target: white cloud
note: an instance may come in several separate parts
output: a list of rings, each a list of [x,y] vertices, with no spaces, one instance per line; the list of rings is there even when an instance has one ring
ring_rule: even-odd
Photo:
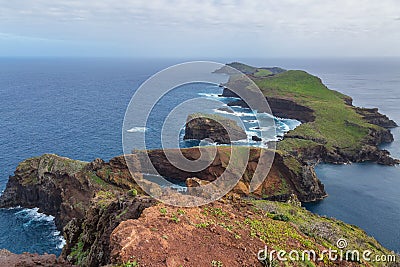
[[[227,45],[236,38],[239,43],[253,42],[277,47],[286,42],[296,42],[299,47],[322,45],[334,48],[333,42],[338,40],[350,47],[365,42],[379,42],[390,47],[389,43],[399,44],[400,35],[399,26],[400,3],[396,0],[345,0],[329,1],[303,0],[257,1],[253,0],[231,1],[226,0],[218,1],[211,0],[199,1],[175,0],[122,0],[118,1],[94,0],[60,0],[56,1],[46,0],[20,0],[16,1],[0,0],[0,15],[3,31],[18,35],[36,36],[42,38],[71,39],[100,41],[110,39],[120,42],[137,41],[144,44],[154,42],[159,37],[164,38],[167,43],[189,38],[199,42],[204,36],[217,37]],[[251,38],[245,41],[239,38],[244,35]]]

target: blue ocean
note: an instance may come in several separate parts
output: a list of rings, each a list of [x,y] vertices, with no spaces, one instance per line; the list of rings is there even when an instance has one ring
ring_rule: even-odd
[[[167,67],[187,60],[125,59],[51,59],[39,58],[21,59],[2,58],[0,64],[0,189],[4,190],[8,178],[21,160],[46,153],[53,153],[79,160],[90,161],[98,157],[107,160],[122,153],[121,132],[125,111],[134,92],[148,77]],[[400,221],[400,196],[397,190],[400,185],[399,167],[385,167],[372,164],[354,164],[345,166],[320,165],[317,169],[319,176],[326,186],[329,197],[322,202],[306,205],[311,211],[343,220],[361,227],[387,247],[399,252],[400,248],[399,230],[395,223]],[[376,107],[396,121],[400,123],[400,108],[398,104],[400,92],[400,60],[386,59],[326,59],[322,60],[278,59],[233,59],[260,66],[278,66],[289,69],[303,69],[322,78],[329,88],[338,90],[353,97],[357,106]],[[39,213],[34,209],[13,208],[0,210],[0,247],[16,252],[60,253],[64,241],[55,227],[52,217]],[[157,133],[159,123],[155,120],[174,107],[176,103],[194,97],[216,98],[222,92],[220,87],[207,84],[192,84],[163,101],[149,129],[149,135]],[[298,121],[275,118],[278,136],[297,126]],[[244,117],[249,135],[257,135],[252,126],[252,116],[237,107],[236,115]],[[396,141],[385,148],[400,157],[399,141],[400,129],[393,129]],[[149,148],[160,147],[159,139],[150,137]],[[181,147],[197,145],[187,141],[180,143]],[[222,63],[232,61],[232,59],[213,59]],[[132,129],[132,134],[142,129]]]

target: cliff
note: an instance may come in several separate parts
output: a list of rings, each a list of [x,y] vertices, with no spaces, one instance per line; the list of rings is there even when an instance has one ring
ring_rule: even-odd
[[[109,238],[113,230],[124,220],[139,218],[144,209],[156,204],[154,200],[147,197],[135,197],[144,194],[130,175],[123,156],[114,158],[107,162],[97,159],[90,163],[77,161],[53,155],[42,155],[44,156],[29,159],[19,164],[14,175],[10,177],[6,190],[0,199],[0,207],[22,206],[27,207],[39,207],[40,211],[54,216],[58,228],[62,229],[67,243],[63,249],[62,258],[74,264],[86,266],[100,266],[109,263],[112,249],[109,245]],[[298,168],[308,168],[278,155],[274,161],[272,170],[266,180],[252,196],[270,199],[287,200],[292,193],[298,195],[301,200],[306,201],[320,199],[326,195],[325,191],[313,172],[300,173]],[[141,165],[144,153],[148,154],[152,162],[163,176],[178,178],[183,181],[194,175],[202,180],[213,181],[224,171],[230,159],[229,154],[230,150],[226,147],[219,147],[215,162],[205,170],[196,174],[183,172],[170,164],[162,150],[155,150],[138,152],[135,156],[138,161],[133,175],[148,171],[145,164]],[[227,199],[249,196],[248,187],[260,154],[260,149],[253,149],[246,171],[238,185],[228,194]],[[199,154],[198,148],[182,149],[183,154],[189,158],[195,159]],[[179,149],[172,151],[178,153]],[[286,180],[281,180],[281,175]]]
[[[147,156],[160,174],[176,182],[187,182],[192,185],[214,181],[225,169],[230,159],[229,147],[217,147],[217,154],[211,165],[196,173],[182,171],[171,164],[162,150],[136,151],[130,156],[132,169],[130,173],[123,156],[116,157],[107,162],[97,159],[92,162],[82,162],[48,154],[21,162],[9,180],[5,192],[0,198],[0,207],[38,207],[41,212],[54,216],[57,227],[63,231],[66,243],[60,258],[56,259],[54,255],[15,255],[6,251],[0,251],[0,263],[39,266],[146,266],[263,266],[269,262],[259,262],[255,255],[266,246],[270,249],[282,249],[289,251],[336,249],[338,239],[347,238],[349,249],[370,250],[374,254],[393,254],[359,228],[331,218],[317,216],[301,208],[299,202],[315,201],[325,197],[326,193],[314,170],[314,164],[320,162],[341,163],[371,160],[383,164],[392,165],[399,162],[377,146],[383,142],[391,142],[393,137],[387,128],[396,127],[395,123],[375,109],[365,109],[352,106],[351,98],[326,88],[318,78],[301,71],[286,71],[276,68],[256,68],[237,63],[259,86],[269,101],[273,112],[276,116],[301,120],[303,124],[287,134],[284,140],[278,143],[271,170],[262,184],[253,193],[249,193],[249,185],[262,150],[252,147],[245,172],[236,186],[223,198],[211,204],[195,208],[180,208],[162,205],[149,197],[136,185],[134,177],[140,178],[151,171],[146,160]],[[226,141],[225,133],[209,118],[194,125],[187,125],[188,136],[198,139],[223,137],[220,141]],[[325,257],[323,262],[308,261],[303,264],[325,266],[381,266],[377,262],[332,261]],[[198,148],[172,149],[170,155],[181,153],[188,159],[195,160],[201,155]],[[244,105],[240,100],[230,105]],[[291,267],[299,262],[288,262]],[[230,94],[227,88],[223,95]],[[387,266],[400,266],[395,263]]]
[[[317,177],[313,168],[300,162],[293,156],[280,153],[276,151],[270,172],[260,187],[250,194],[249,190],[249,186],[262,151],[258,148],[251,148],[249,158],[245,172],[243,173],[239,182],[232,192],[241,196],[251,196],[265,199],[287,201],[291,194],[295,194],[302,202],[308,202],[322,199],[327,196],[323,186]],[[230,160],[230,147],[222,147],[217,147],[217,152],[213,161],[208,167],[201,171],[197,172],[187,172],[176,167],[168,160],[163,150],[150,150],[146,152],[141,152],[147,154],[158,173],[163,176],[172,178],[176,182],[184,182],[189,178],[195,177],[205,181],[213,181],[219,177],[225,170]],[[169,159],[173,158],[175,154],[179,155],[181,152],[188,160],[197,160],[200,156],[200,152],[198,148],[190,148],[186,149],[169,149]],[[146,164],[141,164],[141,170],[145,173],[151,173],[151,168],[146,169]],[[142,163],[145,162],[141,153],[137,152],[137,156]],[[269,150],[264,150],[267,154]]]
[[[51,154],[44,154],[46,155],[25,160],[19,164],[15,171],[13,176],[10,176],[5,190],[0,199],[0,207],[4,208],[20,206],[28,208],[39,208],[39,211],[54,216],[56,225],[59,230],[62,230],[65,225],[74,218],[83,218],[85,215],[91,200],[96,193],[103,190],[119,192],[126,189],[134,188],[136,184],[131,176],[123,158],[116,158],[107,163],[98,158],[90,163],[70,159]]]
[[[190,114],[187,119],[184,139],[193,139],[202,140],[208,138],[212,140],[213,142],[221,144],[229,144],[233,141],[247,139],[247,135],[243,128],[238,125],[236,121],[214,114]]]
[[[267,77],[256,77],[250,73],[249,77],[255,82],[269,102],[273,114],[278,117],[296,119],[302,122],[300,126],[286,134],[284,140],[277,144],[277,149],[284,151],[304,162],[322,162],[339,164],[343,163],[371,161],[386,165],[392,165],[399,164],[399,160],[391,158],[389,152],[379,148],[380,144],[394,141],[389,129],[398,125],[386,116],[378,112],[378,109],[369,109],[352,106],[352,99],[348,96],[327,88],[318,77],[313,76],[303,71],[286,71]],[[222,96],[231,97],[239,97],[228,89],[235,86],[235,79],[230,79],[224,89]],[[227,105],[247,107],[245,103],[241,100],[235,100]],[[247,69],[254,71],[254,66]]]
[[[263,185],[256,191],[255,195],[264,194],[268,198],[289,201],[284,203],[250,199],[246,187],[261,149],[252,149],[246,172],[236,188],[220,201],[197,208],[182,208],[166,206],[143,194],[128,174],[124,157],[117,157],[107,162],[98,159],[90,163],[86,163],[52,155],[45,155],[27,160],[18,166],[14,176],[10,177],[10,181],[5,194],[0,198],[0,203],[10,206],[25,204],[38,205],[43,209],[48,205],[53,208],[46,210],[60,222],[64,221],[63,216],[70,218],[63,229],[66,244],[59,259],[51,255],[41,255],[25,254],[17,256],[11,253],[0,254],[0,263],[26,262],[31,266],[110,266],[131,266],[129,264],[143,266],[206,266],[214,264],[222,264],[226,266],[264,266],[257,259],[256,254],[267,245],[269,249],[299,250],[312,249],[319,251],[330,247],[335,248],[337,239],[345,236],[353,249],[369,249],[376,253],[391,254],[386,249],[360,229],[337,220],[317,216],[301,208],[295,194],[309,200],[324,196],[324,192],[311,168],[296,161],[294,157],[278,154],[275,158],[271,171]],[[148,153],[152,161],[164,175],[180,175],[175,177],[184,177],[184,175],[165,163],[166,159],[161,150],[135,153],[136,167],[146,171],[140,165],[142,153]],[[226,148],[220,148],[215,161],[209,169],[197,176],[203,180],[213,180],[218,173],[222,171],[229,157]],[[64,188],[42,196],[50,204],[45,204],[38,200],[28,203],[24,191],[50,193],[51,189],[62,183]],[[74,190],[86,194],[85,201],[80,205],[76,205],[76,199],[65,193]],[[350,261],[337,262],[324,259],[325,263],[329,262],[332,266],[360,266]],[[197,148],[181,150],[184,155],[193,158],[200,154]],[[77,181],[78,188],[69,187],[67,180]],[[67,205],[71,206],[68,213],[58,212]],[[285,177],[286,185],[281,184],[281,177]]]

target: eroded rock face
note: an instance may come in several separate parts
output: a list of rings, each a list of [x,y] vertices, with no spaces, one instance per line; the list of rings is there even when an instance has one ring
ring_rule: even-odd
[[[288,99],[269,97],[267,99],[270,108],[274,116],[285,118],[294,119],[298,120],[302,122],[311,122],[315,120],[314,111],[307,107],[298,104]],[[242,100],[235,100],[228,103],[228,106],[238,106],[248,108],[248,105]],[[239,96],[227,88],[224,88],[222,96],[227,97],[237,97]]]
[[[86,167],[88,163],[79,161],[72,160],[54,155],[48,154],[40,157],[32,158],[20,163],[15,172],[14,176],[10,176],[6,189],[0,199],[0,207],[11,207],[20,206],[28,208],[38,207],[41,212],[55,216],[55,223],[60,231],[73,217],[83,217],[86,208],[92,195],[93,189],[88,180],[77,174]]]
[[[200,186],[209,184],[210,182],[204,180],[198,179],[200,178],[192,177],[194,178],[190,178],[186,179],[185,183],[187,187],[200,187]]]
[[[208,138],[212,140],[217,143],[224,144],[229,144],[233,141],[247,139],[247,136],[245,130],[239,126],[236,121],[218,115],[200,114],[194,114],[189,116],[187,120],[184,139],[193,139],[202,140]]]
[[[131,219],[137,219],[142,214],[143,210],[155,204],[155,200],[149,197],[130,197],[127,195],[119,197],[111,196],[106,206],[104,203],[93,201],[84,218],[71,220],[64,229],[64,236],[66,240],[66,244],[63,249],[61,256],[65,258],[70,262],[83,266],[93,267],[102,266],[110,263],[110,257],[111,249],[109,245],[110,241],[110,236],[113,230],[123,221]]]
[[[97,192],[104,189],[121,191],[134,187],[136,184],[127,167],[123,157],[117,157],[106,163],[102,159],[97,159],[90,163],[70,159],[51,154],[45,154],[43,156],[32,158],[20,163],[16,169],[14,175],[9,178],[6,189],[0,199],[0,207],[5,208],[19,206],[30,208],[38,207],[40,212],[54,216],[56,225],[60,231],[67,223],[74,218],[83,218],[93,196]]]
[[[323,186],[316,176],[313,166],[298,161],[295,157],[288,155],[284,156],[276,152],[271,169],[263,183],[252,195],[262,198],[283,201],[288,200],[291,194],[296,194],[299,200],[306,202],[322,199],[327,195]],[[216,155],[211,164],[203,170],[198,172],[187,172],[175,167],[167,158],[163,150],[152,150],[147,152],[148,156],[159,174],[166,177],[175,178],[176,181],[185,182],[194,176],[198,179],[211,182],[221,176],[229,162],[230,158],[230,147],[218,147]],[[238,184],[233,190],[233,192],[242,196],[249,196],[249,185],[257,166],[261,151],[259,148],[252,148],[250,151],[249,161],[244,174],[239,174],[242,178]],[[190,160],[197,160],[200,156],[200,152],[198,148],[190,148],[178,150],[174,149],[169,150],[169,159],[174,158],[174,153],[178,155],[182,153],[184,157]],[[151,173],[151,168],[145,169],[146,164],[141,164],[144,173]],[[144,157],[139,154],[138,158]]]
[[[389,119],[386,115],[379,113],[378,108],[365,108],[355,107],[355,109],[358,114],[362,115],[365,120],[372,124],[380,126],[386,128],[393,128],[398,126],[394,121]]]

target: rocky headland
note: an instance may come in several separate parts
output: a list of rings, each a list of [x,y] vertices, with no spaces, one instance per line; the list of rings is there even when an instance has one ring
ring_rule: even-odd
[[[66,243],[58,260],[54,255],[13,254],[7,251],[0,251],[0,264],[6,263],[11,266],[233,266],[265,266],[270,263],[258,261],[256,254],[266,246],[271,249],[322,251],[329,248],[336,249],[338,238],[347,238],[349,249],[370,250],[375,254],[393,254],[356,226],[346,224],[335,219],[323,217],[313,214],[300,207],[301,203],[318,200],[326,197],[326,193],[314,170],[315,163],[323,162],[339,164],[343,163],[370,161],[388,165],[399,164],[398,160],[391,158],[388,152],[379,148],[379,144],[394,141],[389,129],[398,125],[377,110],[354,107],[351,98],[325,87],[319,78],[301,71],[287,71],[277,68],[256,68],[235,62],[237,68],[242,68],[260,88],[269,101],[273,114],[280,117],[298,119],[303,123],[286,135],[283,141],[277,143],[277,150],[251,148],[246,169],[237,185],[225,197],[211,204],[195,208],[182,208],[166,206],[149,197],[137,184],[135,179],[141,179],[144,173],[150,173],[147,157],[160,175],[191,186],[195,186],[214,181],[225,170],[230,158],[230,147],[217,147],[216,157],[206,169],[195,173],[182,171],[169,162],[163,150],[136,151],[129,157],[130,171],[124,156],[115,157],[108,162],[98,159],[91,162],[78,161],[50,154],[28,159],[20,163],[9,180],[5,191],[0,198],[0,208],[19,206],[30,208],[38,207],[39,211],[53,216],[58,229],[62,230]],[[189,119],[187,137],[201,140],[207,137],[224,144],[226,132],[221,131],[210,118],[202,119],[195,117]],[[249,186],[262,151],[275,154],[270,172],[261,185],[253,192],[249,192]],[[289,262],[289,266],[382,266],[375,262],[333,261],[325,257],[323,261]],[[181,153],[188,159],[195,160],[200,157],[200,148],[170,149],[170,155]],[[227,82],[223,95],[232,96]],[[230,105],[245,105],[239,100]],[[400,266],[397,262],[386,266]],[[242,135],[237,126],[231,126]]]
[[[258,68],[232,62],[232,66],[238,66],[240,70],[245,70],[248,75],[260,89],[268,101],[273,115],[283,118],[295,119],[303,122],[300,126],[285,135],[285,139],[277,144],[276,148],[292,155],[301,161],[315,164],[321,162],[338,164],[370,161],[385,165],[394,165],[399,164],[400,160],[390,157],[389,151],[379,149],[380,144],[392,142],[393,138],[389,128],[398,127],[395,122],[379,112],[377,108],[368,109],[353,106],[351,97],[327,88],[318,77],[313,76],[303,71],[285,71],[265,77],[257,77],[253,75]],[[223,89],[222,97],[240,97],[228,88],[237,87],[235,79],[230,79]],[[248,107],[244,101],[239,99],[228,103],[229,106],[235,106]]]

